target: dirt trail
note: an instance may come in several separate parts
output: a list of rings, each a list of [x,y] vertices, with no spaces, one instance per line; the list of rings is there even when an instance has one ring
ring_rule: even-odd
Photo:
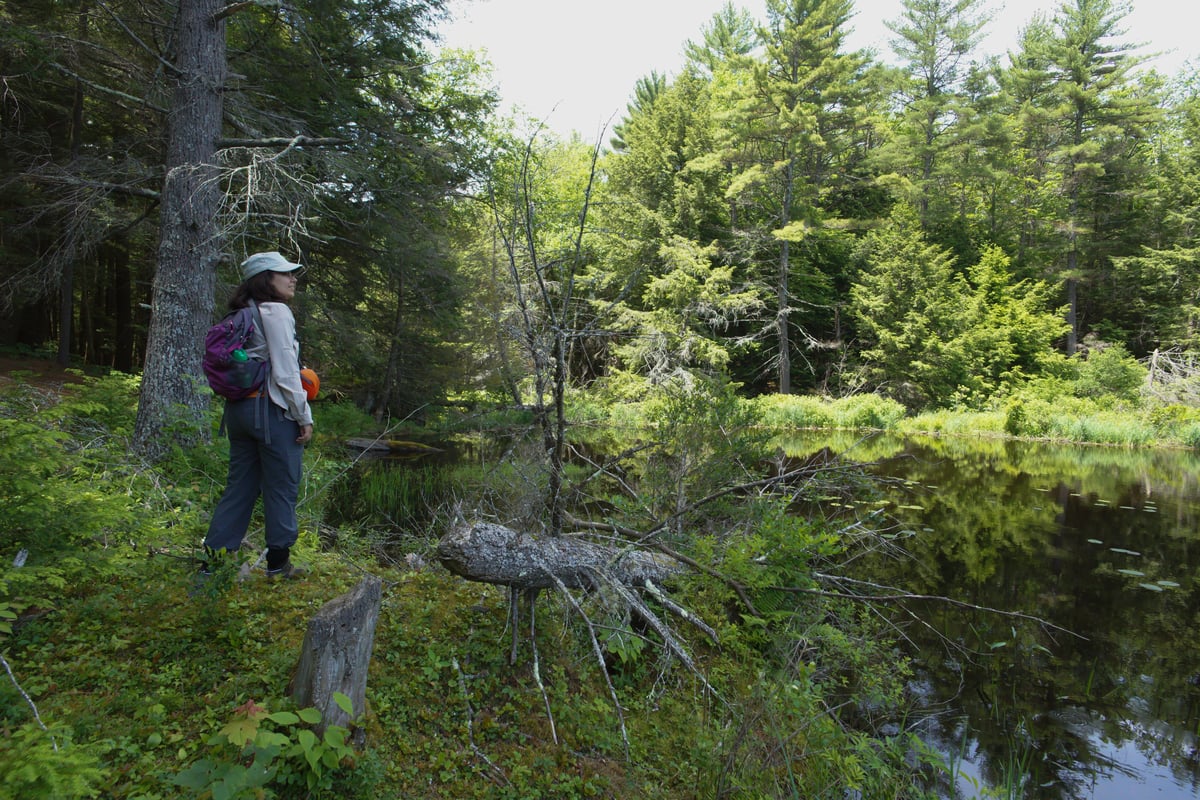
[[[14,381],[13,373],[21,373],[20,380],[47,389],[60,389],[67,384],[81,383],[79,374],[68,372],[55,361],[46,359],[20,358],[0,356],[0,387]]]

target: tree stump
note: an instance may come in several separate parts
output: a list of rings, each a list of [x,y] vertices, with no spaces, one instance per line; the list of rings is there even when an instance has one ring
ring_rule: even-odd
[[[347,727],[352,718],[335,701],[334,694],[340,692],[349,698],[355,715],[361,714],[365,708],[366,684],[376,625],[380,611],[382,581],[377,577],[371,576],[364,579],[351,591],[326,603],[309,622],[299,662],[291,682],[290,693],[299,707],[315,707],[322,716],[318,734],[333,725]]]

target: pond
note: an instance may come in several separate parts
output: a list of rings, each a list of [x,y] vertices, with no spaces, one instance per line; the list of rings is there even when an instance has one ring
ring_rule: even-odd
[[[953,765],[960,797],[1006,796],[1045,799],[1200,798],[1200,650],[1200,460],[1195,453],[938,438],[905,439],[877,437],[863,440],[781,443],[788,456],[803,456],[825,446],[861,463],[882,479],[882,496],[863,503],[886,512],[895,523],[887,531],[907,555],[891,552],[854,567],[854,578],[920,595],[1035,616],[1047,624],[935,600],[915,600],[893,607],[895,622],[918,651],[913,685],[924,711],[913,725]]]

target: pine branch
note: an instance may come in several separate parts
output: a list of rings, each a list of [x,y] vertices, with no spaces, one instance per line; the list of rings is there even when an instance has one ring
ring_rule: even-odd
[[[160,200],[160,192],[153,189],[143,188],[120,183],[85,179],[64,175],[50,175],[27,173],[24,177],[37,181],[47,183],[52,183],[81,188],[102,190],[106,192],[144,198],[156,201]]]
[[[245,9],[255,5],[265,6],[272,5],[278,6],[278,3],[267,3],[260,0],[241,0],[241,2],[232,3],[217,11],[211,18],[213,23],[217,23]]]
[[[49,66],[70,78],[98,92],[110,95],[161,114],[167,114],[167,109],[161,106],[156,105],[143,98],[101,85],[89,80],[73,70],[61,64],[50,61]]]

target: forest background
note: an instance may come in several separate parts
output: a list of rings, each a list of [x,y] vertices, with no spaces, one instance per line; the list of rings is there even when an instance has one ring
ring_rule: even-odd
[[[688,66],[673,80],[652,73],[633,87],[628,113],[606,142],[561,141],[528,121],[496,119],[487,75],[475,55],[431,50],[442,4],[247,7],[220,19],[228,47],[216,127],[210,163],[171,168],[196,182],[187,203],[211,191],[198,223],[171,207],[164,172],[172,135],[169,111],[178,93],[169,13],[146,15],[107,5],[5,5],[3,332],[5,343],[133,373],[145,366],[149,383],[137,446],[153,447],[168,402],[202,409],[208,399],[180,376],[199,375],[195,335],[222,305],[244,254],[277,247],[311,265],[298,315],[306,359],[343,393],[377,416],[402,417],[463,390],[520,401],[530,356],[511,346],[522,281],[544,275],[570,326],[569,384],[618,398],[687,372],[727,375],[747,394],[880,391],[914,408],[983,404],[1032,380],[1065,375],[1081,348],[1116,347],[1137,358],[1191,348],[1195,338],[1195,75],[1140,71],[1133,44],[1120,39],[1122,9],[1109,3],[1077,3],[1029,23],[1008,59],[971,60],[983,26],[976,4],[911,3],[896,24],[896,68],[842,47],[851,3],[776,4],[765,22],[729,6],[686,45]],[[166,232],[193,229],[193,248],[184,254]],[[156,332],[151,309],[170,322]]]
[[[869,422],[954,409],[1011,435],[1054,436],[1053,420],[1086,412],[1146,420],[1151,441],[1200,445],[1193,366],[1197,334],[1200,74],[1145,72],[1120,32],[1124,8],[1107,0],[1076,0],[1029,22],[1009,57],[977,59],[972,52],[985,23],[976,1],[908,0],[895,24],[894,62],[844,47],[850,0],[770,0],[763,21],[728,5],[686,44],[687,64],[678,76],[647,75],[633,87],[627,113],[601,143],[554,136],[534,120],[501,118],[479,55],[435,50],[441,1],[236,2],[0,1],[0,335],[6,351],[110,372],[92,403],[61,412],[96,417],[121,392],[136,391],[133,421],[115,412],[103,421],[133,456],[168,469],[188,452],[206,452],[216,425],[199,366],[203,331],[219,314],[245,254],[276,248],[307,265],[296,310],[305,361],[321,373],[330,431],[360,410],[379,427],[499,408],[531,409],[547,424],[566,421],[565,401],[611,414],[657,399],[643,411],[681,438],[690,419],[715,430],[748,410],[775,426],[807,424],[824,401],[869,398]],[[36,432],[12,424],[10,462],[53,466]],[[53,529],[70,541],[89,537],[121,516],[105,503],[88,523]],[[14,615],[36,606],[11,569],[2,607]],[[186,520],[173,483],[163,497],[183,537]],[[28,514],[29,493],[12,490],[7,512]],[[11,527],[5,556],[38,526]],[[562,441],[547,435],[545,452],[561,471]],[[783,536],[822,550],[826,538]]]

